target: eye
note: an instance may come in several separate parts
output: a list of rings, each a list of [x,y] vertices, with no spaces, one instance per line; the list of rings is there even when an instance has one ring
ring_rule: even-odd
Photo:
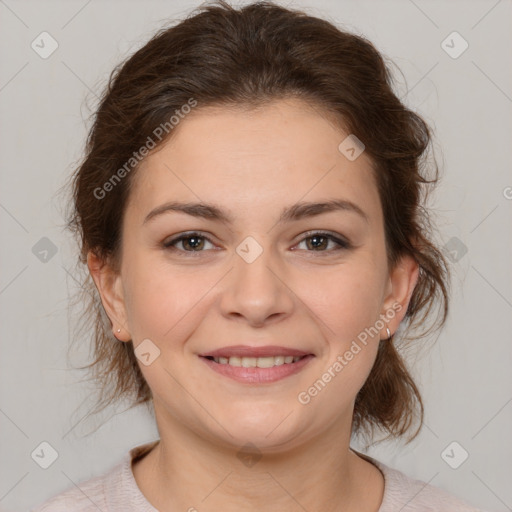
[[[331,252],[345,249],[349,249],[351,245],[348,241],[327,232],[311,232],[299,243],[306,243],[306,247],[311,250],[308,252]],[[330,250],[326,250],[330,242],[334,243],[334,249]]]
[[[183,234],[169,241],[164,242],[163,245],[166,249],[175,250],[179,250],[183,252],[203,252],[202,250],[207,242],[213,244],[208,238],[196,232]],[[181,250],[176,247],[179,244],[183,245],[182,246]]]
[[[346,250],[351,248],[351,244],[346,240],[327,232],[309,232],[298,245],[306,242],[307,252],[328,252],[328,253],[345,249]],[[191,232],[182,234],[170,240],[163,243],[163,247],[168,250],[189,253],[197,253],[204,252],[205,244],[210,243],[213,247],[213,244],[209,238],[198,232]],[[327,249],[332,242],[331,249]]]

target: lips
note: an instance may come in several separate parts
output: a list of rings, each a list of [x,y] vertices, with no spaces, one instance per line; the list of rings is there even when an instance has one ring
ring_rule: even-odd
[[[291,376],[300,372],[315,357],[313,353],[287,347],[275,346],[266,346],[256,347],[244,345],[225,347],[204,353],[198,356],[212,371],[239,382],[249,384],[269,384]]]

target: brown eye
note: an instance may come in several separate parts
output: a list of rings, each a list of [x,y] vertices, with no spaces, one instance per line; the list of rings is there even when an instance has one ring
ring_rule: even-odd
[[[205,243],[212,243],[208,238],[197,233],[188,233],[190,234],[185,234],[164,243],[163,246],[167,249],[175,250],[185,252],[204,252]],[[176,247],[180,242],[183,248]]]
[[[321,235],[315,235],[306,239],[306,244],[308,248],[315,249],[323,249],[327,248],[329,240],[328,237]]]
[[[311,234],[303,239],[301,242],[306,242],[306,246],[309,252],[330,252],[339,250],[344,249],[349,249],[350,245],[348,242],[328,233],[317,232]],[[334,248],[328,251],[329,243],[330,242],[334,243]]]

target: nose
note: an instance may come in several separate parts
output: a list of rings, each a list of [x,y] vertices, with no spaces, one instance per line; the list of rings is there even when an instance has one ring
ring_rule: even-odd
[[[260,327],[271,322],[281,321],[292,313],[294,305],[294,294],[287,282],[286,270],[280,265],[269,249],[265,249],[254,261],[246,260],[236,252],[232,260],[234,268],[228,273],[228,278],[224,283],[224,288],[221,301],[222,314],[231,319],[235,317],[246,322],[254,327]]]

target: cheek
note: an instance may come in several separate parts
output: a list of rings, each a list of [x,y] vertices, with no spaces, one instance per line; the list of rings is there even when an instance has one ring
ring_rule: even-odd
[[[137,343],[146,338],[152,339],[162,350],[177,349],[179,344],[170,342],[187,338],[196,323],[205,315],[205,309],[208,303],[208,297],[204,295],[214,287],[219,278],[218,273],[198,272],[191,272],[189,268],[173,268],[161,258],[145,258],[141,256],[132,258],[126,262],[125,273],[127,283],[125,287],[126,295],[127,315],[133,340]]]
[[[355,396],[365,381],[374,363],[381,335],[380,330],[376,325],[381,312],[382,276],[378,266],[374,262],[370,265],[352,265],[340,266],[338,270],[327,272],[323,278],[317,274],[315,279],[303,281],[303,297],[307,297],[307,304],[317,318],[321,319],[327,353],[322,370],[328,373],[317,376],[323,380],[328,380],[331,391],[324,396],[338,397],[343,396],[347,398]]]
[[[371,265],[358,263],[354,261],[331,269],[322,274],[317,272],[309,277],[304,273],[296,286],[301,290],[301,296],[308,306],[324,324],[326,335],[331,339],[337,339],[341,345],[357,335],[366,328],[374,325],[380,314],[382,290],[382,278],[379,268],[374,261]]]
[[[180,312],[186,302],[185,298],[187,289],[178,277],[171,279],[168,270],[160,264],[132,253],[124,262],[125,288],[126,295],[125,300],[127,317],[129,322],[133,340],[137,342],[145,338],[160,340],[165,332],[172,328]]]

